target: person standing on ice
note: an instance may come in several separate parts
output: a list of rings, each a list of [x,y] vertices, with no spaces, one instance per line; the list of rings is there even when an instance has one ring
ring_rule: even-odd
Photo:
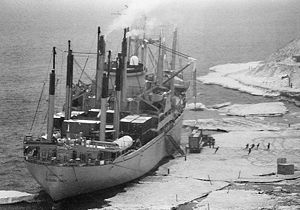
[[[218,151],[219,147],[219,146],[215,148],[215,152],[213,153],[216,153]]]
[[[252,148],[253,147],[249,148],[248,152],[248,156],[251,152]]]
[[[270,143],[268,143],[267,148],[268,151],[270,148]]]
[[[256,149],[258,149],[260,144],[259,142],[256,147]]]
[[[248,149],[249,145],[247,142],[245,149]]]

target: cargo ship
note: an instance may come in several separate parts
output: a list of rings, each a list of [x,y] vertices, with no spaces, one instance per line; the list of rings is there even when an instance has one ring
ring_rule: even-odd
[[[184,153],[180,147],[180,143],[183,114],[186,102],[186,93],[189,87],[189,83],[183,81],[180,75],[187,67],[195,69],[195,60],[185,54],[178,52],[176,48],[177,36],[177,28],[174,32],[172,48],[168,48],[161,37],[156,40],[129,36],[129,28],[125,28],[120,51],[115,61],[111,59],[111,51],[106,51],[105,40],[98,27],[96,62],[96,75],[91,84],[73,83],[73,65],[75,53],[71,48],[71,42],[68,40],[66,90],[65,104],[62,112],[56,114],[54,109],[56,86],[55,62],[56,48],[53,46],[53,67],[50,73],[49,87],[47,131],[45,135],[25,135],[24,140],[24,160],[29,171],[33,177],[51,197],[54,201],[111,187],[132,181],[142,176],[159,165],[162,159],[176,152]],[[186,65],[175,70],[175,60],[178,55],[186,59]],[[158,55],[156,60],[150,50],[150,46],[156,47]],[[170,65],[166,65],[166,53],[171,53],[171,60]],[[154,71],[150,72],[146,64],[151,60]]]

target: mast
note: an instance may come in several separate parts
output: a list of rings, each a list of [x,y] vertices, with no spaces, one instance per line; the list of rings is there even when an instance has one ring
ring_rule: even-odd
[[[65,115],[65,119],[68,120],[71,118],[72,97],[72,93],[73,73],[73,59],[74,57],[72,53],[71,46],[71,42],[72,41],[68,40],[68,48],[67,65],[67,71],[66,88],[66,94]]]
[[[132,45],[131,41],[132,43],[131,36],[128,35],[128,45],[127,58],[127,62],[131,61],[130,60],[131,54],[131,45]],[[128,30],[129,32],[129,27]]]
[[[162,84],[163,80],[163,67],[164,57],[162,47],[163,47],[162,44],[162,31],[161,31],[159,39],[159,51],[158,55],[157,72],[157,80],[158,84]]]
[[[145,67],[146,63],[146,40],[145,42],[146,37],[145,33],[146,29],[146,23],[147,19],[145,15],[144,17],[143,32],[143,36],[142,40],[141,44],[142,42],[141,49],[141,62]]]
[[[116,96],[114,108],[114,125],[115,135],[115,139],[119,137],[119,126],[120,114],[121,96],[121,90],[122,74],[123,66],[122,53],[118,53],[118,65],[116,71],[116,75],[115,86]]]
[[[111,64],[111,50],[109,50],[108,53],[107,68],[108,83],[108,88],[109,86],[109,80],[110,76]]]
[[[122,93],[121,91],[122,97],[122,101],[125,102],[126,102],[127,94],[127,53],[129,45],[128,46],[129,42],[128,38],[126,38],[126,34],[129,30],[129,28],[125,28],[124,30],[124,34],[122,42],[122,58],[123,62],[121,63],[124,65],[120,67],[123,68],[122,74],[121,79],[122,77]]]
[[[47,131],[47,140],[50,141],[52,140],[53,132],[53,125],[54,107],[55,101],[54,97],[55,93],[55,59],[56,51],[54,46],[53,48],[53,68],[50,74],[49,88],[49,92],[48,109],[48,114]]]
[[[102,79],[104,71],[105,65],[105,44],[104,37],[102,34],[100,37],[101,30],[100,32],[100,27],[98,27],[97,46],[97,55],[96,74],[96,102],[95,106],[96,108],[100,108],[101,99],[102,91]]]
[[[103,75],[102,87],[101,104],[101,108],[100,125],[100,132],[99,139],[100,141],[104,141],[105,140],[106,122],[106,116],[107,106],[108,88],[108,75],[109,74],[105,73]]]
[[[143,42],[141,56],[142,56],[141,61],[144,67],[146,67],[147,63],[148,54],[147,49],[147,41],[145,37],[145,33],[143,37],[143,41],[142,44]]]
[[[176,59],[176,55],[175,53],[177,49],[176,50],[177,46],[177,29],[176,27],[173,33],[173,36],[172,51],[171,69],[171,76],[173,75],[173,71],[175,70]],[[174,95],[174,77],[170,82],[170,84],[171,94]]]
[[[100,130],[99,140],[102,141],[100,140],[104,141],[105,140],[106,122],[107,101],[108,95],[109,80],[110,72],[111,53],[111,51],[110,50],[108,53],[108,59],[107,61],[108,65],[107,74],[105,73],[103,74],[102,89],[101,106]]]
[[[194,59],[193,64],[193,71],[192,69],[193,75],[193,91],[194,103],[194,107],[196,110],[196,99],[197,95],[196,82],[196,63]]]

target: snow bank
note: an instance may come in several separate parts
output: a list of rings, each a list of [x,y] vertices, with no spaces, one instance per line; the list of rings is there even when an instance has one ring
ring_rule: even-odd
[[[205,84],[215,84],[220,85],[227,88],[236,89],[243,92],[247,92],[254,95],[274,96],[278,96],[279,92],[274,91],[265,87],[259,84],[266,82],[263,80],[257,84],[257,80],[262,78],[254,78],[247,73],[252,70],[258,68],[262,65],[260,61],[244,63],[218,65],[210,68],[210,73],[204,76],[196,78],[201,81]]]
[[[263,64],[260,62],[250,62],[248,63],[242,63],[230,64],[218,65],[210,68],[211,73],[210,71],[207,75],[196,78],[201,81],[205,84],[215,84],[220,85],[227,88],[235,89],[240,91],[249,93],[253,95],[272,96],[279,96],[281,92],[290,92],[299,93],[300,90],[296,82],[300,75],[297,70],[293,70],[293,76],[291,75],[290,70],[281,70],[287,68],[285,65],[284,68],[282,63],[275,64],[268,69],[267,64]],[[289,84],[288,79],[283,77],[287,75],[290,76],[293,87],[290,87]],[[263,67],[264,65],[264,70],[259,71]]]
[[[9,204],[16,203],[24,201],[29,201],[33,200],[35,196],[34,194],[30,194],[25,192],[16,191],[12,191],[0,190],[0,204]]]
[[[272,96],[276,96],[283,94],[291,98],[299,99],[300,91],[300,70],[299,72],[300,62],[296,62],[294,56],[300,54],[300,39],[295,39],[282,48],[273,53],[263,62],[258,61],[245,63],[232,63],[214,66],[210,68],[210,72],[204,76],[198,77],[199,80],[206,84],[215,84],[249,93],[255,95]]]
[[[222,109],[218,110],[228,115],[243,116],[255,116],[253,115],[260,116],[281,116],[289,111],[287,109],[284,104],[285,103],[279,102],[270,102],[268,103],[248,104],[236,104],[222,108]]]
[[[267,130],[275,130],[273,131],[279,130],[285,128],[287,128],[288,124],[273,123],[267,122],[260,118],[248,117],[249,118],[227,117],[229,118],[213,119],[208,119],[188,120],[184,120],[183,123],[184,126],[195,127],[206,130],[213,130],[234,131],[251,131],[258,130],[256,131]]]

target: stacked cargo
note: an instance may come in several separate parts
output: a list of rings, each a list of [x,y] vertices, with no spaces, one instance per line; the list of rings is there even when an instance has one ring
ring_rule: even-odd
[[[153,131],[156,126],[156,118],[151,117],[147,116],[133,115],[128,115],[120,120],[120,131],[121,131],[123,135],[128,135],[135,139],[140,139],[142,145],[146,144],[147,142],[157,135],[157,132]]]
[[[139,136],[140,136],[151,128],[152,128],[152,117],[141,116],[137,118],[131,122],[132,126],[132,130],[133,129],[131,132],[135,133]]]
[[[153,119],[153,117],[152,117],[141,116],[133,121],[132,122],[133,131],[136,135],[136,138],[139,138],[142,144],[143,145],[150,141],[152,139],[156,136],[156,131],[155,133],[152,129],[154,128]]]
[[[85,120],[72,119],[68,120],[65,120],[62,127],[62,134],[63,136],[69,133],[71,134],[71,138],[73,138],[72,135],[75,135],[80,133],[81,131],[83,136],[90,136],[92,131],[97,130],[99,130],[99,127],[100,121],[96,120]]]
[[[139,117],[139,115],[129,115],[125,117],[120,120],[120,132],[125,135],[128,134],[130,134],[132,130],[132,127],[131,122]]]

